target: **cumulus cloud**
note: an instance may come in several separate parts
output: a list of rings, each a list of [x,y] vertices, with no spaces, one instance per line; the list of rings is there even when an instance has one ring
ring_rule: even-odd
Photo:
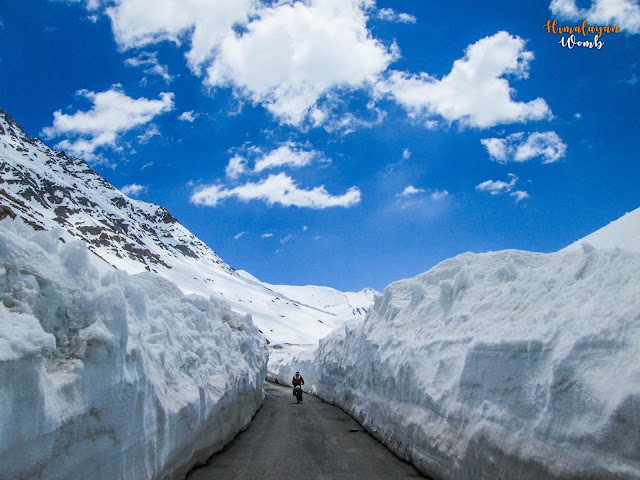
[[[290,143],[279,147],[256,161],[253,171],[259,173],[266,169],[271,169],[285,166],[293,168],[303,167],[309,165],[313,160],[316,155],[316,152],[310,151],[306,151],[299,149],[294,149]]]
[[[274,234],[272,233],[266,233],[262,235],[261,234],[261,238],[269,238],[273,237]]]
[[[281,168],[295,169],[307,166],[316,161],[320,161],[328,164],[331,160],[325,158],[321,153],[314,150],[308,150],[302,145],[292,142],[286,142],[275,149],[265,153],[259,148],[254,146],[249,147],[245,146],[240,149],[238,153],[231,158],[226,168],[226,176],[230,179],[237,179],[242,175],[250,173],[259,174],[266,170]],[[253,162],[253,168],[248,168],[249,163]]]
[[[567,146],[553,130],[546,132],[535,132],[531,133],[525,138],[524,133],[521,132],[510,135],[504,138],[492,138],[482,139],[481,142],[487,150],[491,159],[499,163],[505,164],[510,161],[519,162],[524,162],[540,156],[543,164],[555,163],[565,156]]]
[[[139,48],[165,41],[189,44],[186,56],[189,67],[197,75],[204,75],[203,81],[210,87],[230,87],[240,97],[262,105],[284,123],[299,125],[306,120],[318,122],[316,104],[326,94],[335,89],[358,89],[371,83],[376,76],[385,70],[394,57],[392,50],[373,38],[366,25],[368,12],[372,10],[373,2],[358,0],[309,0],[304,2],[286,0],[266,4],[257,0],[192,0],[185,2],[174,0],[120,0],[106,10],[116,41],[121,49]],[[395,21],[412,21],[412,17],[406,14],[394,14]]]
[[[195,120],[199,115],[196,112],[194,115],[194,111],[185,111],[177,118],[181,121],[190,122],[188,123],[193,123]]]
[[[406,147],[403,151],[402,155],[402,159],[405,160],[409,159],[411,156],[411,151],[407,148]]]
[[[515,198],[515,202],[518,203],[523,200],[531,197],[529,193],[521,190],[513,191],[518,180],[517,176],[513,174],[509,174],[510,182],[500,181],[488,180],[479,184],[475,188],[477,191],[486,192],[492,195],[499,195],[509,193],[510,196]]]
[[[483,182],[474,188],[478,191],[487,192],[493,195],[497,195],[505,193],[511,192],[515,186],[518,180],[517,176],[513,174],[509,174],[510,180],[509,182],[489,180]]]
[[[149,123],[157,116],[174,108],[173,93],[161,93],[159,100],[152,100],[144,98],[133,99],[115,87],[110,90],[97,93],[86,90],[76,92],[93,103],[89,111],[78,111],[71,115],[63,114],[61,110],[55,111],[53,125],[42,130],[41,134],[48,139],[59,137],[70,137],[58,143],[55,147],[67,150],[72,154],[90,160],[100,161],[100,157],[94,153],[98,148],[107,147],[118,150],[117,140],[119,136],[135,128]],[[140,140],[144,140],[145,135],[143,134]]]
[[[637,1],[631,0],[592,0],[589,8],[579,8],[575,0],[552,0],[550,7],[552,13],[560,19],[564,19],[572,21],[581,21],[586,19],[591,24],[601,26],[607,26],[618,25],[620,29],[628,32],[634,34],[640,33],[640,6]]]
[[[510,193],[510,196],[515,198],[515,202],[518,203],[523,200],[526,199],[531,198],[530,194],[528,192],[524,191],[515,191]]]
[[[526,50],[524,40],[503,31],[491,36],[486,37],[469,46],[464,57],[455,61],[450,73],[439,80],[425,73],[418,75],[395,71],[391,73],[387,80],[378,84],[378,89],[381,94],[388,94],[407,109],[412,116],[430,121],[430,117],[439,116],[450,122],[458,121],[463,125],[480,128],[486,128],[499,124],[530,121],[551,117],[551,111],[545,100],[540,98],[527,102],[514,101],[512,97],[515,91],[505,77],[526,78],[533,53]]]
[[[284,123],[299,125],[315,111],[313,107],[323,95],[334,89],[358,89],[373,81],[395,57],[390,50],[372,37],[366,26],[367,18],[358,0],[313,0],[307,3],[288,2],[260,10],[256,19],[246,25],[246,31],[240,36],[231,31],[221,43],[213,62],[207,71],[206,83],[211,86],[232,87],[240,94],[263,106]]]
[[[246,172],[246,168],[247,160],[241,156],[237,155],[230,159],[225,171],[227,177],[231,179],[235,179]]]
[[[404,197],[415,195],[419,193],[423,193],[424,189],[415,188],[414,186],[410,185],[409,185],[400,193],[395,196]]]
[[[200,74],[202,66],[205,62],[211,59],[225,37],[231,33],[235,24],[244,24],[258,3],[253,0],[192,0],[188,1],[170,0],[118,0],[115,5],[105,10],[111,20],[112,29],[117,43],[123,49],[137,48],[166,41],[171,41],[179,44],[183,41],[189,42],[189,49],[186,55],[189,66],[195,73]]]
[[[147,192],[148,188],[149,187],[141,185],[134,183],[132,184],[123,186],[119,189],[121,193],[128,196],[135,197],[143,193]]]
[[[240,200],[247,202],[251,200],[261,200],[270,205],[278,204],[286,207],[293,206],[320,209],[332,207],[352,207],[360,202],[361,194],[357,187],[350,187],[345,194],[336,196],[329,194],[323,185],[309,190],[301,189],[293,179],[284,173],[276,175],[271,175],[267,178],[256,183],[250,182],[234,188],[226,188],[221,185],[213,185],[204,187],[196,191],[191,197],[191,202],[197,205],[217,206],[220,202],[228,198],[235,197]]]
[[[238,240],[239,239],[247,233],[246,231],[243,231],[234,236],[234,240]]]
[[[133,58],[129,58],[124,61],[126,65],[134,67],[143,67],[146,74],[159,76],[168,84],[173,81],[173,77],[169,74],[167,65],[161,65],[157,59],[157,52],[150,53],[144,52]]]
[[[417,20],[415,16],[405,13],[396,13],[393,9],[389,8],[383,8],[378,11],[378,18],[382,20],[399,23],[408,23],[415,24]]]

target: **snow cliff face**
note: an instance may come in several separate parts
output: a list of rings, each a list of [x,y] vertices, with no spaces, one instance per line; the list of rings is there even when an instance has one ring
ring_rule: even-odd
[[[508,251],[483,254],[464,254],[443,262],[424,274],[388,285],[364,321],[350,323],[321,341],[317,348],[301,352],[292,360],[282,359],[270,365],[271,376],[286,384],[293,368],[302,371],[309,388],[325,399],[344,408],[399,455],[415,464],[425,473],[441,479],[558,479],[563,478],[640,479],[640,417],[640,253],[620,248],[602,249],[586,245],[551,254]],[[628,239],[640,232],[637,210],[630,217],[600,233],[608,239]],[[618,240],[607,245],[619,248]]]
[[[343,314],[348,318],[363,317],[373,301],[373,293],[365,291],[358,294],[346,294],[322,287],[298,287],[285,293],[265,284],[248,274],[240,275],[207,246],[185,228],[164,208],[130,198],[121,193],[89,167],[84,161],[50,149],[39,140],[28,136],[6,113],[0,109],[0,218],[17,216],[38,229],[51,230],[59,226],[75,238],[85,241],[89,249],[112,266],[130,273],[151,271],[177,284],[183,292],[200,294],[206,297],[213,295],[228,302],[236,312],[250,314],[269,344],[278,347],[279,353],[286,351],[289,345],[312,344],[344,323]],[[324,288],[322,306],[314,300],[317,291]]]
[[[262,402],[267,353],[264,341],[249,317],[233,313],[225,302],[194,295],[185,296],[176,285],[153,273],[130,274],[108,268],[78,240],[60,241],[61,231],[36,231],[19,220],[0,220],[0,479],[56,479],[79,478],[106,479],[182,478],[190,467],[221,448],[246,426]]]

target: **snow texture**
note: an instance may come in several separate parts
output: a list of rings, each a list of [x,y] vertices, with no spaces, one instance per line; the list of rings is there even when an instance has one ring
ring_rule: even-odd
[[[60,240],[63,231],[35,231],[20,220],[2,219],[0,226],[0,479],[60,479],[73,478],[118,479],[182,478],[195,461],[203,461],[248,425],[262,401],[267,357],[265,342],[249,316],[236,315],[221,300],[194,295],[184,295],[176,285],[153,273],[130,274],[114,270],[88,250],[84,242],[72,239]]]
[[[582,247],[549,254],[509,251],[459,255],[416,277],[390,284],[363,321],[352,321],[320,341],[317,348],[302,350],[293,361],[283,358],[271,359],[269,377],[288,385],[293,371],[300,370],[310,391],[346,410],[398,455],[414,463],[423,473],[442,479],[640,479],[640,253],[619,247],[640,231],[638,209],[625,220],[600,231],[598,237],[609,239],[606,250],[581,241]]]

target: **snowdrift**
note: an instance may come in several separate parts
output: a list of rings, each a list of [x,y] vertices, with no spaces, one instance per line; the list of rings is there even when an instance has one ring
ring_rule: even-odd
[[[342,407],[400,456],[414,463],[422,472],[440,479],[640,479],[640,253],[616,249],[596,249],[585,244],[582,248],[545,255],[518,251],[461,255],[444,262],[424,274],[389,285],[363,321],[351,323],[327,336],[315,350],[300,353],[291,364],[284,358],[270,364],[270,376],[287,385],[294,370],[300,370],[310,390],[326,400]]]
[[[0,222],[0,479],[67,479],[72,471],[74,478],[119,479],[181,478],[195,461],[205,459],[247,425],[262,401],[267,352],[264,340],[248,316],[234,314],[226,303],[194,295],[184,296],[175,284],[149,272],[133,275],[107,267],[78,240],[59,241],[64,232],[35,231],[21,222],[7,219]]]

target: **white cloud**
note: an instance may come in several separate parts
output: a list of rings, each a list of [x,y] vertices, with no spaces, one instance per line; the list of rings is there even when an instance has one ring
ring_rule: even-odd
[[[451,72],[440,80],[427,74],[411,75],[405,72],[393,71],[388,80],[378,84],[379,93],[390,94],[415,117],[427,117],[440,116],[450,122],[456,121],[472,127],[485,128],[500,124],[542,119],[551,117],[551,111],[544,99],[540,98],[527,102],[518,102],[511,99],[515,91],[505,77],[526,78],[533,53],[526,50],[524,40],[502,31],[492,36],[483,38],[467,48],[465,57],[454,62]]]
[[[55,111],[53,125],[42,130],[41,134],[49,139],[63,136],[72,138],[61,141],[55,146],[68,151],[72,154],[90,160],[100,160],[94,153],[98,148],[107,147],[118,150],[117,141],[119,136],[139,126],[147,124],[156,116],[173,109],[173,93],[160,93],[160,100],[151,100],[144,98],[134,99],[114,87],[110,90],[98,93],[82,90],[77,93],[91,101],[93,105],[89,111],[79,111],[71,115],[63,114],[61,110]]]
[[[273,233],[266,233],[262,235],[261,234],[261,238],[269,238],[273,237]]]
[[[400,193],[396,194],[396,200],[393,208],[399,208],[404,211],[418,213],[426,218],[430,218],[435,215],[444,211],[442,210],[448,206],[445,200],[449,197],[449,193],[445,190],[428,190],[414,187],[413,185],[409,185]]]
[[[411,151],[407,148],[406,147],[403,151],[402,155],[402,159],[405,160],[409,159],[411,156]]]
[[[285,238],[280,239],[280,243],[283,245],[287,243],[293,238],[291,234],[288,235],[284,237]]]
[[[510,180],[509,182],[501,181],[488,180],[476,186],[475,189],[478,191],[490,193],[492,195],[499,195],[507,193],[512,197],[515,198],[515,204],[525,199],[531,198],[531,196],[528,192],[520,190],[514,191],[513,190],[519,178],[513,174],[509,174]]]
[[[422,193],[426,190],[422,189],[418,189],[411,185],[408,185],[404,190],[404,191],[396,195],[396,196],[401,197],[403,197],[415,195],[419,193]]]
[[[510,196],[515,197],[515,202],[518,203],[523,200],[526,199],[531,198],[531,196],[528,192],[524,191],[515,191],[511,193],[510,192]]]
[[[300,149],[296,149],[293,144],[285,144],[272,151],[255,162],[254,172],[259,173],[267,169],[271,169],[286,166],[293,168],[303,167],[309,165],[317,154],[313,151],[305,151]]]
[[[581,21],[585,19],[591,24],[597,26],[610,26],[617,25],[622,30],[635,34],[640,33],[640,6],[637,1],[631,0],[592,0],[591,4],[589,8],[579,8],[576,3],[576,0],[552,0],[550,7],[553,14],[559,18],[574,21]]]
[[[149,167],[153,166],[153,162],[148,162],[146,163],[142,166],[140,170],[143,170]]]
[[[239,239],[247,233],[246,231],[243,231],[234,236],[234,240],[238,240]]]
[[[143,144],[148,143],[148,142],[152,137],[156,136],[160,136],[160,132],[155,124],[151,124],[145,132],[137,137],[139,142]]]
[[[336,196],[329,194],[323,185],[310,190],[306,190],[298,187],[293,179],[284,173],[276,175],[271,175],[266,179],[256,183],[249,182],[244,185],[229,189],[219,185],[211,185],[198,190],[192,195],[191,202],[197,205],[217,206],[219,202],[231,197],[247,202],[251,200],[261,200],[270,205],[279,204],[286,207],[291,206],[304,207],[316,209],[322,209],[332,207],[352,207],[360,202],[361,194],[357,187],[350,187],[345,194]]]
[[[212,86],[232,87],[241,95],[261,104],[284,123],[300,125],[315,112],[314,123],[322,120],[314,108],[320,97],[335,89],[357,89],[372,83],[395,57],[389,49],[373,38],[366,26],[366,16],[357,0],[312,0],[308,3],[288,2],[260,10],[256,19],[246,25],[246,31],[241,35],[230,32],[224,39],[207,73],[206,83]]]
[[[405,13],[396,13],[393,9],[389,8],[383,8],[378,11],[378,18],[387,21],[401,23],[410,23],[415,24],[417,20],[415,16]]]
[[[303,232],[308,230],[308,226],[306,225],[304,225],[303,228],[302,227]]]
[[[245,173],[246,169],[247,160],[240,155],[236,155],[231,158],[226,168],[225,172],[227,177],[231,179],[236,179],[241,175]]]
[[[376,76],[385,70],[394,57],[394,52],[372,37],[366,25],[368,12],[373,11],[373,2],[358,0],[308,0],[304,2],[285,0],[269,3],[256,0],[188,0],[119,0],[105,11],[110,18],[115,39],[121,49],[139,48],[169,40],[177,44],[184,42],[189,45],[186,57],[191,70],[199,76],[205,69],[204,82],[211,87],[231,87],[239,97],[261,104],[284,123],[299,125],[306,120],[316,123],[320,117],[314,108],[322,96],[335,89],[358,89],[371,83]],[[397,20],[412,21],[412,16],[399,13]]]
[[[449,192],[446,190],[435,190],[435,191],[431,193],[431,199],[435,201],[443,200],[449,196]]]
[[[483,182],[475,187],[476,190],[489,193],[492,195],[497,195],[505,193],[511,192],[515,186],[518,180],[517,176],[513,174],[509,174],[510,180],[509,182],[489,180]]]
[[[510,161],[523,162],[530,160],[536,157],[541,157],[543,164],[553,163],[558,161],[566,155],[566,145],[554,131],[536,132],[530,133],[525,140],[523,132],[516,133],[503,138],[494,138],[482,139],[481,143],[486,147],[491,159],[499,163],[505,164]]]
[[[125,65],[136,67],[144,67],[144,73],[151,75],[156,75],[161,77],[168,84],[173,81],[173,77],[169,74],[167,65],[161,65],[158,61],[156,52],[151,53],[143,52],[134,58],[129,58],[125,60]]]
[[[579,119],[583,118],[582,117],[582,113],[581,113],[577,112],[579,113],[574,114],[574,118]]]
[[[191,123],[193,123],[195,120],[199,115],[192,110],[193,111],[186,111],[181,114],[178,118],[179,120],[184,121]]]
[[[304,146],[293,142],[287,142],[265,154],[259,147],[245,145],[235,151],[239,151],[230,160],[226,168],[226,176],[230,179],[234,180],[243,175],[249,173],[259,174],[266,170],[281,168],[287,168],[294,169],[304,167],[309,165],[315,161],[319,161],[327,163],[331,160],[325,158],[320,152],[313,150],[305,150]],[[250,161],[254,164],[252,169],[247,168]]]
[[[188,41],[190,47],[186,55],[189,66],[196,73],[200,74],[202,65],[213,57],[215,51],[219,48],[222,41],[232,30],[234,24],[245,24],[257,1],[251,0],[191,0],[187,1],[175,0],[119,0],[116,5],[107,9],[116,41],[122,49],[138,48],[168,40],[179,44],[184,40]]]
[[[135,197],[143,193],[147,192],[148,188],[149,187],[141,185],[134,183],[132,184],[123,186],[118,190],[123,194],[128,196]]]

